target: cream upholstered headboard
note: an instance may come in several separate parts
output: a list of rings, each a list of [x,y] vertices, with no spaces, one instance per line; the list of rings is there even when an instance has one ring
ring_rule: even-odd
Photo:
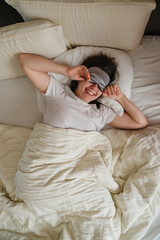
[[[0,0],[0,27],[1,27],[19,22],[20,22],[24,21],[22,17],[15,8],[5,2],[5,0]],[[146,27],[145,30],[144,35],[160,35],[160,13],[159,15],[160,9],[160,2],[159,0],[155,0],[156,4],[156,7],[152,12]]]
[[[134,1],[130,0],[102,0],[98,1],[92,0],[63,0],[59,1],[51,0],[7,0],[5,1],[15,8],[21,15],[25,21],[40,19],[47,19],[57,25],[62,25],[64,33],[64,35],[69,43],[73,46],[86,45],[98,46],[116,48],[126,50],[133,50],[138,47],[140,43],[145,30],[146,25],[152,11],[156,5],[154,0],[138,0]]]

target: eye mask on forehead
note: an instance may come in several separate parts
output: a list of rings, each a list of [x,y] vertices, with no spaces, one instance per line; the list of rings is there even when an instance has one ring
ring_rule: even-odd
[[[110,82],[110,78],[108,74],[99,68],[97,67],[92,67],[88,69],[90,75],[90,79],[91,78],[89,82],[97,84],[100,90],[103,92],[105,88]]]

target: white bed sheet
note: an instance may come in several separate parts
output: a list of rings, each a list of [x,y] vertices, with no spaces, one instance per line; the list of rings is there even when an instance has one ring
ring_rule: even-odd
[[[159,124],[160,122],[160,36],[145,36],[140,47],[134,51],[129,54],[131,58],[133,63],[133,67],[134,79],[132,84],[131,99],[143,112],[149,121],[150,125]],[[160,208],[159,208],[154,218],[145,235],[142,240],[160,240]]]
[[[159,124],[160,122],[160,36],[146,36],[143,38],[142,45],[135,51],[130,53],[131,58],[133,63],[133,67],[134,79],[132,83],[131,99],[143,112],[149,121],[150,125]]]

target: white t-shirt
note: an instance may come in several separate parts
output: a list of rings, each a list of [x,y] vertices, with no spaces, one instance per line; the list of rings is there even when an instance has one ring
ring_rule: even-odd
[[[112,109],[105,106],[101,104],[98,110],[95,104],[89,104],[83,101],[74,94],[67,84],[66,86],[51,76],[50,77],[50,82],[46,94],[44,94],[44,104],[45,104],[43,116],[43,122],[52,126],[60,128],[70,128],[85,131],[100,131],[104,127],[106,123],[109,123],[115,118],[116,114]]]

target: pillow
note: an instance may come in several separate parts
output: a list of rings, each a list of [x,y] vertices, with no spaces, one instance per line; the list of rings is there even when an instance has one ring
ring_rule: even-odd
[[[123,51],[109,48],[93,47],[77,47],[77,48],[69,50],[54,59],[54,61],[72,66],[80,65],[86,58],[95,54],[102,53],[106,54],[111,57],[115,58],[116,61],[118,65],[117,68],[119,75],[118,79],[117,79],[111,84],[115,84],[115,83],[119,85],[123,93],[129,98],[130,98],[131,94],[131,86],[133,79],[133,71],[131,59],[127,53]],[[121,116],[123,113],[123,109],[121,105],[116,101],[112,99],[103,98],[101,101],[105,104],[111,108],[118,114]],[[52,76],[64,83],[70,84],[70,79],[64,76],[59,74],[51,73]]]
[[[5,79],[13,78],[21,76],[24,76],[24,72],[22,70],[20,66],[18,56],[19,58],[19,53],[23,53],[23,52],[39,54],[49,58],[53,58],[66,51],[66,42],[64,38],[62,30],[62,26],[54,26],[54,24],[48,21],[44,20],[36,20],[38,21],[33,21],[15,24],[4,27],[0,29],[0,70],[1,68],[0,75],[0,80]]]
[[[39,112],[37,102],[36,96],[36,92],[35,88],[32,84],[27,78],[28,77],[18,77],[20,78],[9,79],[0,81],[0,123],[17,126],[32,128],[36,122],[42,122],[42,114]]]
[[[6,0],[6,2],[13,6],[21,14],[25,21],[39,19],[47,19],[58,24],[63,26],[64,34],[69,43],[73,46],[87,45],[108,47],[117,48],[125,50],[132,50],[138,47],[142,38],[145,28],[152,10],[154,9],[156,5],[154,0],[139,0],[135,1],[129,0],[103,0],[99,1],[91,0],[64,0],[60,1],[50,0],[12,0]]]

